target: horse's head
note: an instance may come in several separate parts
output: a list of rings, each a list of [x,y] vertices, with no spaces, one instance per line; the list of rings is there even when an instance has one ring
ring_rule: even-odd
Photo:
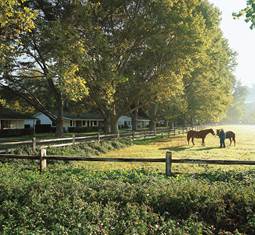
[[[215,133],[213,129],[209,129],[210,132],[208,133],[212,133],[210,134],[215,135]]]
[[[220,133],[220,129],[216,129],[216,133],[218,137]]]

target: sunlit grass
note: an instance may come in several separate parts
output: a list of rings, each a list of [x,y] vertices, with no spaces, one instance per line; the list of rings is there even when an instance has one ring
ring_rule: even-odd
[[[102,155],[102,157],[118,157],[157,158],[164,158],[167,151],[171,151],[173,155],[173,158],[185,158],[208,159],[248,160],[255,160],[255,126],[237,125],[233,125],[229,126],[212,127],[215,129],[222,128],[226,131],[231,130],[236,133],[236,139],[237,143],[236,146],[229,146],[229,140],[226,140],[226,148],[224,149],[219,148],[219,138],[210,134],[206,137],[205,146],[201,146],[201,139],[195,139],[195,146],[187,145],[186,137],[185,135],[153,140],[145,140],[135,141],[133,145],[129,147],[112,151]],[[157,170],[164,173],[165,166],[164,163],[124,163],[86,162],[84,163],[74,163],[74,165],[88,169],[97,170],[133,169],[144,168],[150,170]],[[188,173],[192,173],[211,170],[236,170],[241,171],[246,169],[250,169],[253,167],[241,166],[196,165],[180,164],[172,164],[173,172]]]

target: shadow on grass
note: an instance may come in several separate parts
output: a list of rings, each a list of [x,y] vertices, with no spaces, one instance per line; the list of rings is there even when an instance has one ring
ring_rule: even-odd
[[[175,151],[179,152],[178,151],[188,150],[186,149],[190,149],[193,147],[185,146],[174,146],[176,147],[171,147],[159,148],[159,150],[164,150]]]
[[[189,146],[181,146],[169,147],[159,148],[159,150],[164,150],[175,151],[179,152],[177,151],[192,150],[194,148],[195,151],[205,151],[219,149],[219,147],[207,147],[199,146],[199,148],[195,148],[195,146],[191,146],[193,145]]]
[[[133,143],[137,145],[148,145],[152,143],[159,142],[163,142],[168,141],[164,138],[166,137],[156,136],[158,137],[154,137],[149,139],[144,139],[134,140]]]
[[[216,148],[216,146],[212,147],[205,147],[201,146],[198,150],[197,148],[196,151],[201,151],[210,150],[219,149],[218,145]]]
[[[165,136],[156,136],[158,137],[154,137],[149,139],[142,139],[136,140],[132,143],[139,145],[148,145],[146,144],[165,142],[169,142],[173,140],[182,140],[183,138],[183,136],[173,136],[169,137]]]

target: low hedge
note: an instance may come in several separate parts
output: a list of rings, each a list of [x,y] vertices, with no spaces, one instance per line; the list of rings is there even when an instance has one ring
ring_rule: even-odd
[[[12,164],[0,164],[0,232],[4,234],[114,234],[222,234],[255,234],[255,202],[254,191],[255,185],[254,172],[248,172],[238,173],[246,182],[241,181],[235,177],[237,173],[231,172],[227,175],[228,180],[221,181],[221,177],[208,178],[204,175],[180,176],[168,178],[156,172],[147,172],[143,170],[129,171],[92,172],[77,168],[71,168],[61,165],[56,165],[43,174],[25,167]],[[221,175],[220,171],[216,175]]]

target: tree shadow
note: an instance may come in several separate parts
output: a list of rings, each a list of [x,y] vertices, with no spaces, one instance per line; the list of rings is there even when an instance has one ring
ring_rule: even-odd
[[[209,150],[218,149],[220,148],[215,146],[213,147],[204,147],[202,145],[200,149],[196,149],[196,151],[202,151]]]
[[[194,146],[190,145],[192,146],[181,146],[169,147],[159,148],[159,150],[178,151],[176,152],[181,151],[182,151],[194,148],[195,147],[199,147],[197,150],[197,148],[194,150],[199,151],[203,151],[210,150],[219,149],[219,147],[208,147],[198,146]]]
[[[176,152],[186,150],[191,148],[193,147],[187,146],[174,146],[176,147],[171,147],[159,148],[159,150],[165,150],[174,151],[178,151]]]

